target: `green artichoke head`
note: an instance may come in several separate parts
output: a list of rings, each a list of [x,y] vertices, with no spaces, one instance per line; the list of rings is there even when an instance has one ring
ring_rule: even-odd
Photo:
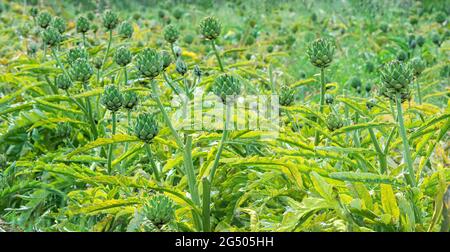
[[[325,103],[329,105],[332,105],[334,102],[334,97],[330,94],[325,94]]]
[[[220,35],[221,31],[221,25],[219,21],[215,17],[209,16],[210,17],[205,17],[200,23],[200,31],[204,38],[210,40],[214,40]]]
[[[146,48],[140,53],[138,55],[136,59],[136,65],[139,72],[142,76],[147,77],[152,79],[156,77],[162,72],[163,68],[163,63],[161,55],[154,49],[152,48]]]
[[[167,25],[164,30],[164,38],[167,42],[172,44],[176,42],[179,37],[179,32],[177,28],[173,25]]]
[[[60,17],[56,17],[53,21],[52,26],[58,30],[60,34],[63,34],[66,30],[67,25],[65,20],[64,19]]]
[[[308,47],[306,52],[308,56],[311,63],[315,66],[319,68],[325,68],[329,66],[333,60],[335,48],[334,42],[333,42],[329,39],[324,38],[320,38],[312,42]]]
[[[410,65],[413,71],[414,76],[418,77],[424,70],[426,66],[425,61],[418,57],[414,57],[410,62]]]
[[[151,198],[144,206],[144,213],[147,219],[151,221],[155,226],[160,227],[165,224],[169,223],[174,217],[174,206],[173,201],[164,195],[156,195]]]
[[[87,59],[83,58],[79,58],[73,63],[72,67],[72,71],[71,72],[74,80],[79,81],[84,83],[89,81],[89,80],[93,74],[93,70],[89,63]]]
[[[76,22],[76,29],[78,33],[85,33],[89,31],[90,27],[90,23],[88,19],[82,16],[79,16]]]
[[[47,12],[41,12],[37,17],[37,23],[41,28],[45,29],[51,24],[52,20],[52,16]]]
[[[212,92],[216,95],[221,99],[223,103],[227,103],[227,97],[229,97],[229,101],[233,100],[231,96],[236,96],[241,94],[241,84],[240,80],[236,77],[232,75],[226,74],[221,74],[223,75],[218,76],[215,80],[212,87]]]
[[[43,39],[44,43],[45,43],[50,47],[56,46],[60,43],[61,39],[61,35],[57,29],[51,26],[50,26],[46,28],[42,34]]]
[[[396,96],[399,95],[404,99],[408,98],[410,93],[409,86],[413,78],[413,72],[411,68],[408,64],[395,60],[386,64],[381,70],[381,78],[382,86],[381,90],[382,94],[390,98],[391,99],[395,99]]]
[[[76,60],[80,58],[88,60],[88,55],[87,51],[83,48],[77,47],[70,49],[67,55],[67,61],[70,65],[74,65],[73,64]]]
[[[334,131],[342,127],[343,127],[343,123],[342,119],[332,113],[328,115],[326,119],[327,126],[330,131]]]
[[[56,78],[56,83],[57,87],[63,90],[67,90],[72,86],[72,82],[70,78],[65,74],[59,74]]]
[[[127,47],[123,46],[119,48],[118,48],[114,56],[114,59],[117,64],[123,67],[127,65],[131,62],[132,58],[132,56],[131,52]]]
[[[283,106],[289,106],[294,102],[295,96],[295,90],[285,85],[281,86],[279,94],[279,104]]]
[[[195,65],[193,71],[194,75],[198,78],[200,78],[202,76],[202,72],[201,68],[197,65]]]
[[[31,15],[34,19],[35,18],[37,17],[39,12],[38,8],[34,7],[31,7],[29,11],[30,17]]]
[[[132,24],[129,22],[125,21],[121,23],[119,27],[119,34],[122,38],[127,39],[131,38],[134,32],[134,30]]]
[[[113,12],[109,10],[107,10],[103,15],[102,22],[103,20],[103,25],[108,31],[112,30],[116,28],[119,22],[118,16]]]
[[[138,104],[138,97],[136,93],[132,91],[128,92],[127,91],[124,95],[124,99],[123,106],[125,109],[130,110],[134,109]]]
[[[181,58],[181,57],[176,60],[176,70],[180,75],[184,76],[187,72],[188,69],[186,64]]]
[[[159,130],[157,121],[154,114],[147,113],[143,113],[138,115],[134,129],[135,135],[141,140],[147,143],[151,143],[154,138],[158,134]]]
[[[109,85],[105,87],[101,100],[102,104],[109,110],[113,112],[117,111],[122,107],[124,103],[124,99],[122,95],[118,89],[115,85]]]

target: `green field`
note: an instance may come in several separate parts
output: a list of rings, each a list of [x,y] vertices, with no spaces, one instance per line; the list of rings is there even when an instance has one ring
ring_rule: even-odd
[[[105,1],[7,1],[0,1],[0,231],[157,232],[177,231],[206,232],[268,231],[273,232],[450,232],[450,5],[448,1],[355,1],[299,1]]]

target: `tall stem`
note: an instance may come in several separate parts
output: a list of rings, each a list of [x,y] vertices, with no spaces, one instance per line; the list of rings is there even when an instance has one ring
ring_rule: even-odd
[[[163,75],[166,82],[169,86],[178,96],[180,95],[177,89],[170,81],[167,76],[166,72],[163,72]]]
[[[85,33],[82,33],[83,41],[83,47],[86,48],[86,38]]]
[[[406,162],[406,166],[407,170],[406,179],[409,185],[414,187],[415,185],[414,172],[412,160],[409,145],[408,139],[406,134],[406,130],[404,125],[403,112],[401,102],[401,96],[400,94],[396,94],[396,99],[398,118],[399,127],[400,135],[402,139],[404,150],[404,158]]]
[[[112,30],[110,30],[109,33],[109,39],[107,49],[103,59],[101,69],[103,69],[105,65],[106,60],[109,52],[112,40]]]
[[[204,177],[202,180],[203,191],[202,200],[203,205],[202,209],[203,221],[203,232],[210,232],[210,200],[211,202],[210,195],[211,188],[210,187],[210,183],[207,177]]]
[[[186,142],[184,150],[185,172],[187,177],[189,189],[192,197],[193,202],[198,205],[200,205],[199,195],[198,192],[195,173],[193,164],[191,150],[192,152],[192,136],[188,135],[187,134],[186,141]]]
[[[108,174],[111,174],[112,168],[113,150],[113,144],[112,142],[109,146],[108,155]],[[112,138],[115,135],[116,131],[116,112],[112,112]]]
[[[148,156],[152,169],[153,172],[155,176],[156,181],[159,183],[161,183],[161,178],[160,173],[158,169],[154,160],[154,158],[149,144],[145,144],[145,148],[147,152]]]
[[[380,170],[381,174],[382,174],[386,173],[387,169],[387,163],[386,156],[383,152],[381,148],[374,132],[372,128],[368,128],[371,139],[373,143],[379,159],[380,166]]]
[[[325,86],[325,79],[324,68],[321,68],[321,79],[320,98],[320,106],[319,110],[322,115],[324,108],[324,107],[326,87]],[[314,145],[317,146],[319,143],[319,131],[316,130],[315,137]],[[319,123],[319,118],[317,118],[316,122]]]
[[[91,124],[92,132],[95,140],[98,136],[98,133],[95,121],[94,120],[92,112],[92,107],[90,102],[90,98],[88,97],[85,98],[85,99],[87,114],[88,112],[88,119],[90,120]],[[87,91],[88,89],[87,83],[85,82],[83,82],[83,85],[84,91]]]
[[[227,138],[228,132],[227,126],[229,119],[230,115],[229,114],[229,110],[226,104],[225,106],[225,110],[226,116],[224,124],[224,131],[223,129],[222,137],[220,141],[219,146],[217,150],[213,165],[211,169],[210,175],[209,178],[210,183],[212,184],[215,173],[218,166],[221,154],[223,150],[224,144]]]
[[[221,59],[219,55],[215,45],[215,41],[213,40],[211,40],[211,45],[214,51],[216,57],[218,61],[221,72],[224,72],[224,69],[222,64]]]
[[[183,149],[184,147],[184,145],[180,137],[173,126],[169,117],[166,112],[162,103],[159,97],[159,94],[156,85],[156,83],[153,79],[151,82],[151,85],[153,96],[162,114],[164,119],[176,141],[179,148]]]

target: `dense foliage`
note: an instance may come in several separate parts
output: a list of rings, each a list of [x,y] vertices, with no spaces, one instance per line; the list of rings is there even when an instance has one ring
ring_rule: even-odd
[[[83,1],[1,1],[0,10],[0,230],[47,231],[423,231],[449,231],[450,225],[450,84],[450,6],[444,1],[216,1],[125,1]],[[198,95],[198,90],[217,95],[225,106],[231,102],[226,96],[247,95],[279,95],[280,130],[274,138],[272,132],[261,130],[209,129],[195,130],[179,129],[172,100],[176,95],[184,95],[191,103]],[[227,112],[224,121],[231,120]]]

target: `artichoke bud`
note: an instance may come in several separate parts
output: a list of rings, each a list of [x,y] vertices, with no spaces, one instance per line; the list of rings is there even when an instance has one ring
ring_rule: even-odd
[[[349,81],[350,86],[356,90],[357,90],[358,94],[360,92],[362,84],[361,80],[357,77],[352,77]]]
[[[182,18],[183,14],[183,10],[179,9],[175,9],[173,14],[176,19],[178,20]]]
[[[130,92],[126,92],[124,95],[124,100],[123,107],[128,110],[132,110],[134,108],[138,105],[138,97],[136,93],[131,91]]]
[[[66,27],[67,25],[64,19],[60,17],[56,17],[53,21],[53,22],[52,26],[57,29],[60,34],[62,34],[66,31]]]
[[[151,143],[154,138],[158,134],[159,130],[157,121],[155,117],[155,115],[148,113],[143,113],[138,115],[135,126],[134,131],[136,136],[141,140],[147,143]]]
[[[67,57],[67,62],[71,65],[78,59],[86,59],[87,61],[88,55],[85,49],[77,47],[69,50]]]
[[[169,25],[165,27],[164,32],[164,38],[167,42],[172,44],[176,42],[179,37],[179,32],[177,28],[173,25]]]
[[[227,102],[227,96],[235,96],[240,95],[241,91],[241,84],[239,79],[231,75],[227,74],[223,74],[218,77],[215,80],[212,87],[212,92],[216,95],[221,98],[222,102],[225,103]]]
[[[283,85],[280,89],[279,101],[280,105],[285,106],[289,106],[294,102],[295,96],[295,90],[285,85]]]
[[[370,83],[367,83],[365,87],[365,91],[368,93],[370,93],[372,89],[372,83],[368,82]]]
[[[35,7],[31,7],[29,11],[29,14],[34,18],[36,18],[37,17],[39,12],[37,8]]]
[[[114,56],[115,62],[119,65],[123,67],[127,65],[131,62],[132,58],[132,56],[131,51],[127,48],[123,46],[123,47],[118,48]]]
[[[194,74],[197,78],[201,78],[202,74],[202,72],[199,66],[197,65],[195,65],[193,70]]]
[[[176,61],[176,70],[180,75],[184,76],[186,73],[188,69],[187,70],[187,66],[185,62],[180,58],[179,57]]]
[[[406,61],[408,58],[408,54],[404,51],[402,50],[398,52],[397,56],[397,60],[400,61]]]
[[[37,17],[37,22],[40,27],[44,29],[46,29],[50,24],[52,20],[52,16],[47,12],[41,12]]]
[[[82,16],[78,18],[76,22],[76,29],[78,33],[85,33],[89,31],[90,27],[90,23],[88,19]]]
[[[182,49],[180,47],[176,46],[174,46],[173,49],[174,49],[175,55],[177,58],[181,57],[182,53]]]
[[[169,67],[172,62],[172,57],[170,53],[164,50],[162,51],[161,52],[161,56],[163,64],[163,68],[164,70],[168,67]]]
[[[152,197],[144,206],[144,213],[147,219],[152,222],[155,226],[160,227],[164,225],[169,223],[174,217],[174,206],[173,201],[164,195],[158,195]]]
[[[73,63],[72,68],[72,74],[73,78],[77,81],[84,82],[88,82],[91,77],[93,74],[93,70],[86,58],[79,58]]]
[[[138,55],[136,59],[136,65],[138,70],[141,75],[152,79],[156,77],[162,72],[163,68],[163,64],[162,57],[155,49],[151,48],[146,48],[139,54]]]
[[[369,61],[368,62],[367,61],[365,65],[365,69],[368,73],[372,73],[375,69],[375,67],[373,63]]]
[[[56,83],[57,87],[63,90],[67,90],[72,86],[72,82],[69,77],[64,74],[59,74],[56,78]]]
[[[425,38],[422,36],[418,36],[416,40],[417,45],[420,47],[421,47],[423,46],[425,42]]]
[[[329,39],[320,38],[312,42],[308,47],[306,52],[308,56],[311,63],[315,66],[320,68],[324,68],[328,67],[331,63],[333,59],[335,48],[334,42],[333,42]]]
[[[376,105],[377,101],[378,100],[371,98],[373,99],[369,99],[366,103],[366,107],[370,110],[371,109]]]
[[[325,94],[325,103],[328,105],[332,105],[334,102],[334,98],[333,96],[329,94]]]
[[[417,57],[415,57],[410,61],[410,65],[413,71],[414,76],[418,76],[424,71],[425,67],[425,63],[421,58]]]
[[[127,38],[131,38],[133,34],[134,30],[132,24],[128,22],[125,21],[121,23],[119,27],[119,34],[122,38],[126,39]]]
[[[201,33],[205,39],[212,40],[214,40],[220,35],[221,31],[221,25],[219,21],[214,17],[206,17],[201,21],[200,25],[200,29]]]
[[[435,18],[435,21],[440,24],[441,24],[445,23],[446,19],[446,14],[444,12],[440,11],[441,12],[438,12]]]
[[[61,40],[61,35],[57,29],[53,27],[49,26],[51,27],[46,28],[43,33],[43,40],[49,47],[55,46],[59,44]]]
[[[95,14],[93,12],[89,12],[87,15],[87,17],[90,21],[94,21],[95,17]]]
[[[35,55],[38,49],[38,45],[36,43],[32,42],[27,46],[27,54],[30,56]]]
[[[115,112],[119,110],[122,106],[124,102],[124,99],[122,95],[115,85],[109,85],[105,87],[104,92],[101,99],[102,104],[109,110],[113,112]]]
[[[343,127],[343,122],[340,118],[333,114],[329,114],[326,120],[328,129],[331,131],[334,131]]]
[[[385,65],[381,70],[381,80],[383,85],[381,89],[382,94],[390,98],[390,99],[394,99],[398,93],[402,97],[402,101],[410,98],[409,84],[411,83],[413,77],[413,73],[411,67],[405,63],[398,61],[394,60]]]
[[[112,30],[116,28],[119,22],[119,20],[116,14],[109,10],[108,10],[104,13],[103,18],[103,25],[108,31]]]
[[[93,64],[96,69],[101,69],[103,63],[102,58],[98,57],[96,59],[95,57],[92,61]]]
[[[438,33],[434,33],[432,36],[432,41],[435,45],[440,46],[441,42],[441,39]]]

